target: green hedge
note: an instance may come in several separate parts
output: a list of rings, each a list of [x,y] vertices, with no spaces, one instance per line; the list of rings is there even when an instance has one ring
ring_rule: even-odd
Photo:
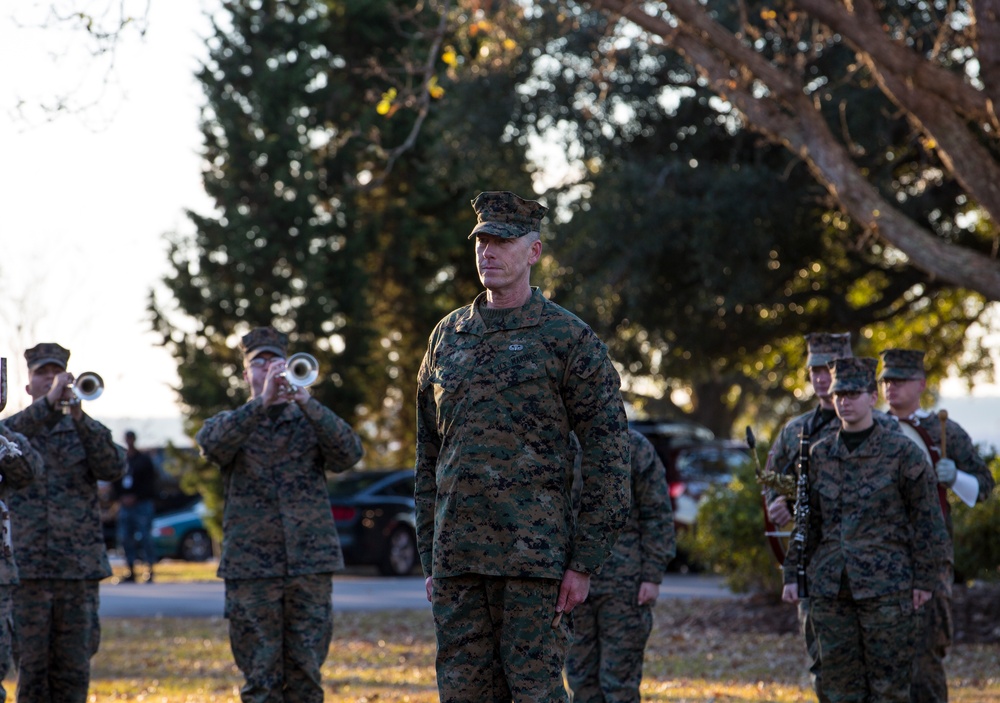
[[[728,485],[711,487],[698,513],[696,528],[682,534],[679,541],[681,547],[689,552],[694,560],[713,572],[723,575],[728,586],[736,592],[754,591],[770,593],[780,598],[782,579],[781,572],[764,535],[764,516],[759,486],[755,477],[752,463],[748,461],[736,473]]]

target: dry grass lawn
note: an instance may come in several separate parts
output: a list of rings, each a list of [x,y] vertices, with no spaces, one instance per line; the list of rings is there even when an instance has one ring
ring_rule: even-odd
[[[695,628],[678,626],[692,610],[709,605],[693,601],[670,601],[657,605],[656,626],[647,651],[643,698],[647,702],[735,703],[749,701],[795,702],[816,700],[809,687],[803,645],[797,635],[753,634],[727,631],[726,624]],[[153,703],[212,702],[237,702],[240,676],[232,662],[224,619],[104,619],[101,650],[94,659],[90,701],[98,703],[129,700]],[[428,611],[387,611],[375,613],[337,613],[333,643],[323,672],[328,703],[434,703],[438,700],[435,687],[433,630]],[[1000,645],[957,645],[948,660],[952,702],[981,703],[1000,701]],[[178,579],[195,580],[197,568],[177,565]],[[158,577],[170,578],[168,569],[158,569]]]

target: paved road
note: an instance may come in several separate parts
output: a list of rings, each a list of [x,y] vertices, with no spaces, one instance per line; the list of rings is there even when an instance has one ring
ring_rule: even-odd
[[[115,584],[108,581],[101,584],[101,601],[100,616],[105,617],[222,617],[224,606],[224,584],[220,581],[186,584],[171,583],[129,584]],[[351,575],[334,577],[333,600],[335,612],[398,608],[411,609],[429,609],[422,577],[390,578]],[[679,598],[724,598],[733,596],[721,583],[720,579],[710,576],[669,574],[661,586],[660,599]]]

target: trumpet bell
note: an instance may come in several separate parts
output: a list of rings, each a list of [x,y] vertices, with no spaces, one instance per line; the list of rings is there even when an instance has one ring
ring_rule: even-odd
[[[86,372],[77,377],[73,384],[73,392],[80,401],[93,401],[100,397],[104,389],[103,379],[97,373],[91,372]]]
[[[291,385],[298,387],[307,387],[312,385],[318,380],[319,374],[319,369],[318,362],[315,357],[307,353],[296,353],[287,359],[285,370],[286,378]]]

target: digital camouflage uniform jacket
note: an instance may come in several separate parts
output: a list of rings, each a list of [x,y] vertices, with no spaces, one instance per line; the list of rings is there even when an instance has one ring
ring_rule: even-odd
[[[115,481],[124,473],[126,462],[125,449],[113,443],[111,431],[85,413],[79,422],[52,405],[43,397],[7,420],[7,427],[26,436],[44,460],[44,474],[26,486],[11,493],[10,506],[14,522],[13,533],[14,551],[22,579],[99,580],[111,575],[100,518],[97,481]]]
[[[23,488],[44,474],[44,462],[41,456],[31,445],[26,437],[8,428],[0,422],[0,434],[17,445],[22,456],[14,456],[9,454],[0,460],[0,499],[5,503],[9,502],[9,494],[11,490]],[[18,582],[18,574],[15,555],[10,542],[10,532],[4,538],[7,549],[0,543],[0,585],[11,585]],[[13,517],[7,526],[10,530]]]
[[[836,433],[841,427],[840,421],[834,411],[823,413],[821,406],[817,405],[814,409],[790,419],[779,433],[778,438],[772,445],[767,458],[766,470],[778,473],[796,475],[800,449],[800,434],[804,428],[811,445],[822,438]],[[895,420],[885,413],[875,410],[873,414],[873,421],[886,427],[892,427]],[[765,500],[769,504],[778,496],[775,490],[768,488],[765,493]]]
[[[450,313],[434,329],[418,377],[417,408],[416,521],[421,563],[426,576],[443,577],[467,574],[561,579],[567,569],[590,574],[600,569],[627,518],[630,502],[627,424],[620,394],[620,379],[603,344],[586,324],[535,290],[526,305],[509,313],[497,329],[488,329],[475,305],[485,303],[485,293],[473,304]],[[582,448],[583,488],[578,522],[573,516],[572,493],[575,448],[569,434],[575,431]]]
[[[853,453],[849,453],[838,432],[827,436],[811,446],[809,471],[810,521],[805,555],[810,595],[832,598],[838,596],[845,571],[853,599],[871,598],[914,589],[933,591],[946,560],[947,536],[937,496],[936,477],[922,452],[901,432],[877,423],[872,433]],[[790,549],[784,565],[784,583],[796,583],[797,551]]]
[[[632,597],[641,582],[658,583],[662,582],[668,564],[676,553],[674,526],[665,468],[649,440],[637,431],[630,429],[631,477],[632,502],[628,520],[599,574],[592,579],[590,593],[596,595],[619,593]]]
[[[349,424],[312,397],[303,407],[294,402],[285,404],[277,418],[272,419],[259,397],[232,411],[224,411],[207,420],[195,438],[205,457],[220,466],[224,483],[223,543],[218,576],[225,579],[267,578],[332,572],[344,568],[343,558],[330,507],[325,471],[340,472],[352,467],[363,455],[361,440]]]

